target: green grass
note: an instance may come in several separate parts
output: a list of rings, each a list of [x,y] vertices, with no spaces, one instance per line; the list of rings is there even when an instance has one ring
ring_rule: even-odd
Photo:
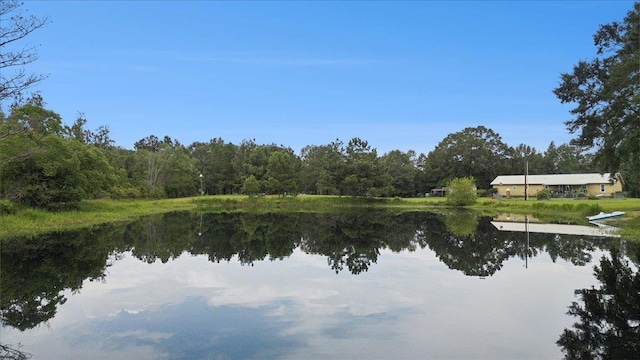
[[[44,233],[82,228],[107,223],[131,221],[146,215],[188,210],[209,211],[311,212],[337,211],[361,208],[381,208],[402,211],[430,210],[447,206],[445,198],[361,198],[330,196],[300,195],[296,197],[221,195],[189,198],[154,200],[110,200],[106,199],[83,201],[78,211],[68,211],[52,213],[41,210],[24,208],[18,206],[5,213],[0,215],[0,239],[18,236],[33,236]],[[487,198],[480,198],[476,204],[470,207],[485,215],[495,215],[503,213],[514,213],[534,216],[544,221],[586,223],[586,216],[601,212],[622,211],[626,212],[622,219],[611,224],[622,228],[624,237],[640,240],[640,199],[609,199],[587,200],[560,199],[542,200],[531,199],[527,201],[518,198],[498,200]]]
[[[480,198],[474,207],[482,206],[486,207],[503,208],[518,208],[522,209],[537,208],[560,209],[558,208],[571,209],[582,208],[594,206],[599,206],[604,212],[619,211],[640,211],[640,199],[635,198],[621,199],[612,199],[608,198],[593,200],[579,200],[559,198],[557,199],[544,200],[530,199],[525,201],[523,198],[518,198],[497,200],[489,198]]]
[[[640,199],[635,198],[619,199],[576,200],[570,199],[556,199],[544,200],[530,199],[526,201],[522,198],[507,199],[499,200],[485,198],[479,200],[477,204],[471,207],[487,215],[496,215],[502,213],[515,213],[525,215],[531,215],[544,222],[565,223],[570,223],[587,225],[588,221],[585,217],[602,212],[624,211],[625,215],[620,219],[607,221],[608,225],[616,226],[621,229],[620,234],[625,238],[640,242]]]
[[[631,217],[635,217],[640,216],[640,199],[609,199],[587,200],[560,199],[542,200],[532,200],[516,199],[498,200],[485,198],[478,201],[479,202],[471,207],[481,211],[500,211],[515,212],[520,211],[526,213],[560,213],[573,216],[580,216],[584,217],[602,212],[622,211],[628,213],[624,216]]]
[[[281,197],[273,195],[248,197],[247,196],[230,195],[226,196],[211,196],[196,198],[193,201],[199,209],[216,209],[221,208],[228,209],[251,210],[258,210],[271,209],[275,211],[281,210],[300,211],[316,211],[329,210],[341,208],[391,208],[422,209],[426,206],[431,205],[444,205],[444,201],[442,198],[438,200],[424,199],[378,198],[357,198],[344,196],[308,195],[301,195],[294,197]]]
[[[79,211],[66,211],[53,213],[38,209],[24,208],[19,207],[14,214],[0,216],[0,239],[18,236],[33,236],[44,233],[56,231],[70,230],[108,223],[131,221],[145,215],[192,209],[196,208],[191,199],[186,198],[182,199],[146,200],[91,200],[82,202]]]

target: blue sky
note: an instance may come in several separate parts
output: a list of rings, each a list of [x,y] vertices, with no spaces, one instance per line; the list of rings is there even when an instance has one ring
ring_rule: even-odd
[[[85,114],[90,130],[107,124],[117,145],[131,149],[135,141],[152,134],[162,138],[166,134],[185,144],[219,138],[238,144],[244,139],[255,139],[256,143],[285,145],[297,151],[306,145],[325,145],[338,138],[346,143],[355,136],[365,140],[381,154],[396,149],[428,154],[448,134],[481,125],[496,131],[508,145],[528,144],[543,152],[552,140],[558,145],[572,139],[562,123],[570,118],[570,105],[561,105],[552,92],[562,72],[569,72],[579,60],[592,58],[595,53],[592,37],[599,25],[623,18],[634,2],[628,1],[445,2],[425,1],[394,2],[372,1],[263,2],[161,1],[26,1],[23,8],[38,16],[49,16],[51,24],[28,37],[30,43],[39,44],[39,60],[27,69],[50,76],[34,89],[41,92],[49,108],[61,114],[65,123],[70,125],[81,111]]]

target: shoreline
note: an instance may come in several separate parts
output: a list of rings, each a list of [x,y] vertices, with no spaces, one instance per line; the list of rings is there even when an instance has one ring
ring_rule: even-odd
[[[359,198],[322,195],[301,195],[294,197],[281,197],[274,195],[250,197],[243,195],[216,195],[212,196],[151,200],[121,200],[103,199],[82,201],[79,210],[53,213],[42,210],[26,208],[18,208],[14,214],[0,216],[0,240],[15,237],[32,237],[52,232],[65,231],[112,223],[117,223],[131,221],[144,216],[179,211],[238,211],[279,212],[283,211],[330,212],[354,209],[370,208],[400,211],[434,211],[438,209],[456,209],[460,208],[447,205],[445,198]],[[495,216],[506,213],[536,216],[544,221],[556,223],[588,224],[586,217],[601,212],[624,211],[625,215],[621,218],[606,223],[621,228],[621,236],[634,241],[640,241],[640,199],[622,199],[576,200],[571,199],[531,200],[517,199],[499,200],[488,198],[479,198],[476,204],[463,208],[477,211],[483,216]]]

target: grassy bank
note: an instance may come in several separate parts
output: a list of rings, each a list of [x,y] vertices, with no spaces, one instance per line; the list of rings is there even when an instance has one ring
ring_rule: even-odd
[[[16,236],[33,236],[48,232],[70,230],[108,223],[125,222],[133,220],[146,215],[193,209],[196,207],[191,198],[183,198],[179,199],[147,200],[110,200],[106,199],[83,201],[78,211],[66,211],[54,213],[38,209],[20,208],[13,214],[0,216],[0,239]]]
[[[205,211],[249,211],[272,212],[284,211],[309,212],[336,211],[342,209],[365,208],[381,208],[408,211],[431,210],[447,206],[444,198],[414,198],[410,199],[390,198],[360,198],[329,196],[300,195],[296,197],[259,196],[250,198],[246,196],[213,196],[173,199],[151,200],[94,200],[82,202],[80,210],[54,213],[39,210],[19,208],[14,214],[0,216],[0,239],[16,236],[33,236],[47,232],[69,230],[107,223],[131,221],[141,216],[176,211],[192,210]],[[623,236],[640,240],[640,199],[610,199],[588,200],[556,199],[542,201],[518,199],[506,199],[500,200],[481,198],[471,208],[489,216],[505,213],[528,214],[547,221],[560,222],[587,223],[585,217],[600,212],[622,211],[627,212],[622,219],[610,223],[623,229]]]
[[[194,204],[200,209],[204,210],[211,209],[211,210],[220,209],[250,211],[256,210],[261,211],[332,211],[338,209],[367,208],[386,208],[423,209],[428,204],[442,206],[444,205],[444,199],[440,199],[429,201],[423,199],[377,198],[361,198],[332,196],[304,195],[294,197],[262,196],[249,197],[245,196],[219,196],[195,198],[193,200]]]
[[[477,204],[471,207],[487,215],[494,215],[502,213],[514,213],[526,215],[532,215],[545,222],[563,223],[565,222],[588,225],[587,216],[593,215],[603,212],[624,211],[625,215],[619,219],[606,221],[608,225],[619,227],[621,230],[620,234],[625,238],[640,241],[640,199],[609,199],[587,200],[561,199],[542,200],[530,199],[526,201],[522,198],[504,200],[480,199]]]

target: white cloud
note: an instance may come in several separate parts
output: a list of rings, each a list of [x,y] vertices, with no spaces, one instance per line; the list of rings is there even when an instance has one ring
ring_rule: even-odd
[[[483,280],[447,269],[429,249],[394,253],[384,249],[369,271],[356,276],[344,271],[336,275],[327,265],[325,256],[304,254],[298,249],[287,260],[257,262],[252,266],[242,266],[236,262],[212,263],[204,256],[182,256],[167,263],[146,264],[129,255],[112,265],[106,283],[86,282],[80,294],[70,295],[67,303],[59,307],[57,316],[49,322],[51,331],[41,328],[27,332],[36,336],[20,336],[21,342],[34,352],[45,345],[64,354],[72,344],[65,342],[65,333],[77,332],[97,321],[108,321],[114,314],[154,312],[171,304],[183,304],[188,298],[203,297],[215,312],[227,306],[268,310],[266,317],[287,324],[280,335],[302,337],[306,345],[288,354],[290,358],[311,357],[369,357],[373,356],[414,357],[486,357],[502,354],[506,357],[532,357],[516,349],[534,349],[544,357],[560,355],[554,340],[572,320],[563,313],[574,298],[573,288],[588,287],[593,281],[590,266],[576,267],[561,260],[554,264],[543,254],[531,260],[528,269],[524,269],[521,258],[508,260],[501,271]],[[16,339],[16,333],[3,330],[3,340]]]

